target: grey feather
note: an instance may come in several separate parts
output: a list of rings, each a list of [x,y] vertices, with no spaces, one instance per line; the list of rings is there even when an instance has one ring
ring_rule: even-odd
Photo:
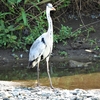
[[[46,45],[40,40],[43,38],[39,37],[32,45],[30,49],[29,57],[29,61],[32,61],[36,59],[42,55],[46,47]]]

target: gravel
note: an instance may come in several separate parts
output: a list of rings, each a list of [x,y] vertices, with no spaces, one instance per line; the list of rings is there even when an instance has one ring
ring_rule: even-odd
[[[24,87],[14,86],[2,84],[0,84],[0,100],[100,100],[100,89],[90,90],[77,89],[71,90],[56,88],[52,89],[49,87],[42,86],[38,87]]]

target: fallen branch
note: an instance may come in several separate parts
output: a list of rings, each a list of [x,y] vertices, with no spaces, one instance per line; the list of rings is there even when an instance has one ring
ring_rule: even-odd
[[[81,27],[76,29],[76,30],[73,31],[73,33],[78,30],[91,25],[95,24],[100,22],[100,20],[93,22]]]

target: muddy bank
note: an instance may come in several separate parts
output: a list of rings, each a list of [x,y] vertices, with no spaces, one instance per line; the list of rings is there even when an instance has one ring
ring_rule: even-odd
[[[51,56],[50,60],[50,64],[54,64],[54,65],[58,63],[66,63],[66,66],[67,64],[69,61],[70,60],[72,60],[84,62],[90,62],[90,61],[92,62],[99,61],[100,57],[94,52],[95,53],[91,52],[88,52],[84,50],[86,49],[82,49],[80,50],[66,50],[67,56],[63,55],[60,55],[59,52],[59,51],[55,50],[54,50],[52,55]],[[8,68],[8,69],[12,67],[27,67],[28,63],[28,52],[20,51],[15,51],[14,53],[9,49],[6,50],[0,49],[0,66],[1,70],[3,68]],[[61,52],[63,52],[63,50],[60,51]],[[46,61],[42,62],[45,63],[45,62]]]

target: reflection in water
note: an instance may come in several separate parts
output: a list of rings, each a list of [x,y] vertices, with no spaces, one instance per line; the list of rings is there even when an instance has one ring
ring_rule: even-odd
[[[96,89],[100,88],[100,73],[93,73],[89,74],[81,74],[70,76],[57,77],[53,77],[52,80],[54,87],[60,88],[71,89],[79,88],[84,89]],[[27,86],[34,87],[36,82],[36,80],[29,80],[23,81],[19,80],[21,81],[14,81],[16,85],[19,85],[20,83],[20,86]],[[41,78],[40,81],[41,85],[45,86],[49,86],[49,82],[48,78]]]
[[[94,65],[89,67],[83,68],[69,68],[65,66],[66,67],[62,68],[58,66],[59,67],[54,67],[52,71],[51,70],[52,74],[52,78],[53,86],[59,88],[73,89],[77,88],[88,89],[96,89],[100,88],[100,62],[99,64],[95,64],[93,63]],[[0,80],[8,80],[6,82],[2,81],[2,82],[0,81],[0,84],[5,84],[21,86],[28,86],[32,87],[36,86],[36,80],[37,76],[36,67],[35,68],[28,70],[24,68],[13,68],[9,70],[5,69],[6,70],[0,70]],[[50,86],[48,77],[46,72],[46,68],[42,69],[44,67],[42,67],[40,71],[40,85],[46,86]],[[13,82],[10,81],[12,80]]]

